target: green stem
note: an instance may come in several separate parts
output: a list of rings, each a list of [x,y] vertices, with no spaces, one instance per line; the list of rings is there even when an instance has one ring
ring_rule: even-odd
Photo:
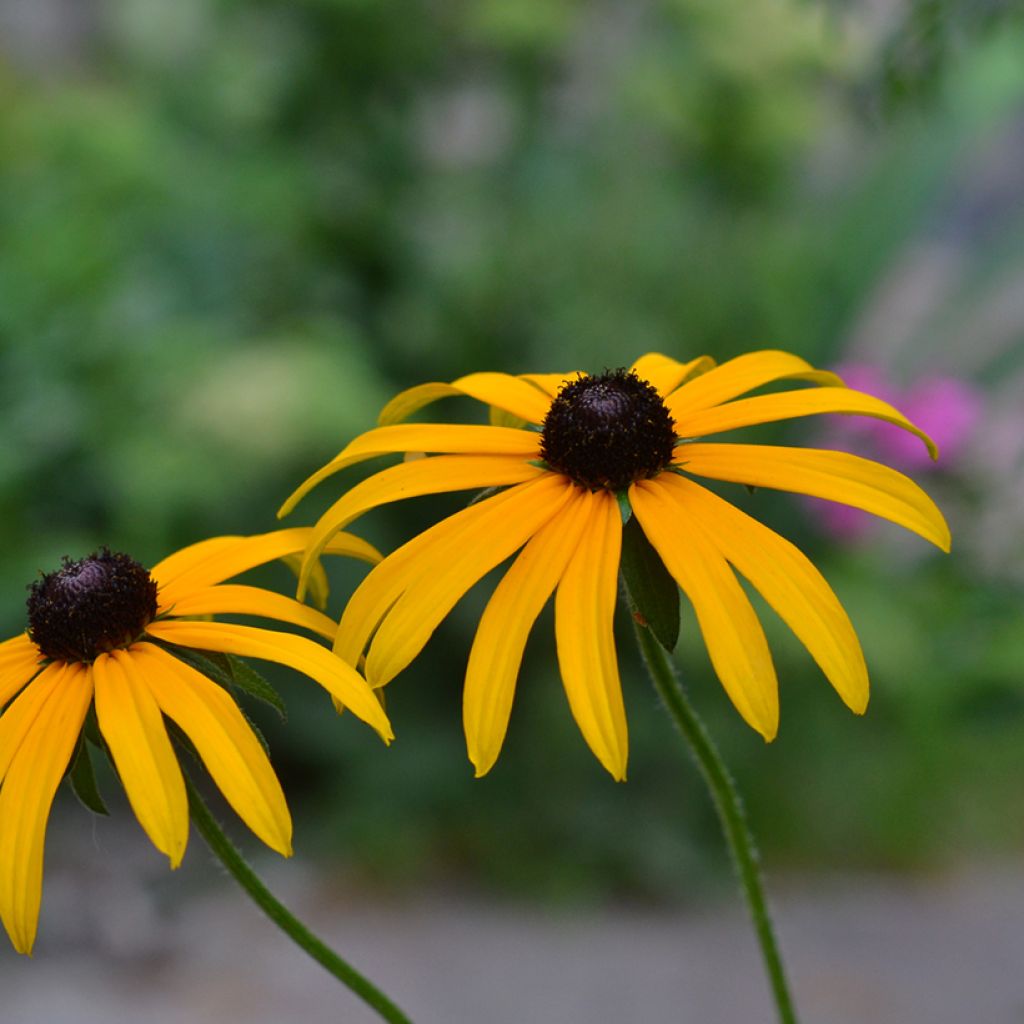
[[[656,689],[681,734],[687,742],[711,793],[753,921],[781,1024],[796,1024],[797,1019],[767,904],[759,868],[759,858],[738,791],[706,728],[688,699],[663,648],[649,629],[636,623],[636,632],[640,649]]]
[[[186,778],[191,817],[212,851],[253,900],[297,945],[370,1006],[385,1020],[394,1024],[411,1024],[409,1018],[369,981],[318,938],[274,897],[245,861],[240,853],[220,827],[191,781]]]

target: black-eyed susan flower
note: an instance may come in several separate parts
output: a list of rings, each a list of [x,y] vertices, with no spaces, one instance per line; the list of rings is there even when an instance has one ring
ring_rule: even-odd
[[[291,855],[291,820],[282,790],[261,744],[229,693],[180,657],[197,650],[265,659],[290,666],[315,680],[389,741],[392,730],[379,702],[360,675],[318,642],[286,632],[209,620],[218,613],[260,616],[308,629],[332,640],[336,623],[321,612],[261,588],[222,582],[251,568],[279,558],[290,559],[307,546],[309,530],[294,528],[251,537],[218,537],[179,550],[149,571],[129,556],[104,549],[46,575],[30,586],[27,631],[0,644],[0,823],[0,916],[16,950],[29,954],[34,943],[40,906],[45,832],[51,805],[93,704],[99,731],[141,826],[174,868],[182,861],[190,821],[184,781],[164,720],[169,718],[186,735],[224,796],[248,827],[271,848],[286,856]],[[380,556],[370,545],[348,534],[336,534],[325,550],[377,562]]]
[[[572,713],[593,753],[616,779],[625,777],[627,730],[613,635],[624,514],[632,514],[668,571],[691,602],[716,673],[741,716],[769,741],[776,734],[779,711],[776,675],[762,626],[736,574],[744,576],[796,633],[847,705],[859,713],[867,707],[868,677],[856,634],[836,596],[814,566],[792,544],[698,482],[702,478],[798,492],[852,505],[902,525],[947,550],[950,536],[940,511],[914,482],[884,465],[841,452],[702,440],[736,428],[822,413],[869,416],[917,434],[934,455],[933,443],[895,408],[784,352],[761,350],[715,366],[708,356],[682,363],[658,354],[643,355],[631,368],[595,375],[473,373],[450,383],[428,383],[399,394],[382,412],[379,427],[358,437],[298,489],[281,510],[283,515],[318,482],[352,464],[387,452],[421,456],[376,473],[344,494],[313,527],[299,589],[323,547],[346,524],[376,505],[425,494],[475,488],[500,489],[416,536],[374,568],[351,597],[340,623],[334,650],[352,666],[365,654],[365,675],[372,687],[384,686],[411,662],[459,598],[484,575],[518,552],[481,616],[469,657],[464,693],[464,720],[469,756],[479,776],[491,768],[503,743],[527,634],[553,592],[559,668]],[[407,424],[400,422],[423,406],[446,395],[466,395],[491,406],[491,425]],[[787,379],[814,386],[743,398],[748,392]]]

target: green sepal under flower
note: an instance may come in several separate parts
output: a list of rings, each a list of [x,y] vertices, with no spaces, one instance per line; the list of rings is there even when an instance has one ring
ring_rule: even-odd
[[[639,625],[648,627],[662,646],[671,653],[678,641],[680,626],[680,603],[678,586],[649,542],[635,517],[631,517],[623,527],[620,568],[634,617]]]
[[[78,748],[72,760],[67,777],[73,793],[85,809],[95,814],[108,816],[109,812],[100,793],[94,771],[89,748],[90,744],[83,732],[79,739]]]

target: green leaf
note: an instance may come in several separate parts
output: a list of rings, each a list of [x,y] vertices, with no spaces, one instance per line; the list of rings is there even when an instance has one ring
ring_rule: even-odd
[[[283,721],[287,717],[284,703],[277,691],[268,681],[241,659],[229,654],[168,645],[165,649],[229,691],[239,690],[265,702],[278,711]]]
[[[623,490],[615,492],[615,496],[618,504],[623,525],[629,522],[632,516],[632,508],[630,503],[627,490]]]
[[[634,615],[641,625],[646,625],[665,649],[672,652],[678,640],[680,621],[679,589],[645,535],[636,519],[632,518],[623,528],[621,569]]]
[[[268,704],[276,710],[283,721],[287,717],[285,704],[276,689],[265,678],[242,659],[232,654],[225,654],[226,659],[235,685],[244,692]]]
[[[105,816],[109,814],[98,788],[89,751],[89,744],[84,734],[79,738],[79,743],[68,774],[68,778],[73,792],[85,808],[93,813]]]
[[[197,650],[169,644],[163,647],[175,657],[189,665],[226,689],[231,690],[234,686],[234,679],[225,656],[219,652],[201,652]]]

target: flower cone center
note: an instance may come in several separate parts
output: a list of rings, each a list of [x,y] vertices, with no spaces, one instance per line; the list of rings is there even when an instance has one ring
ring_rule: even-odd
[[[622,490],[634,481],[656,475],[670,464],[676,439],[673,420],[656,389],[631,371],[620,369],[598,375],[584,375],[565,384],[551,405],[542,428],[542,457],[551,468],[568,476],[578,485],[592,489]]]
[[[100,654],[128,646],[138,638],[156,615],[156,583],[145,568],[127,555],[104,549],[76,562],[65,558],[62,567],[31,584],[27,602],[30,637],[47,657],[56,660],[90,662]]]

